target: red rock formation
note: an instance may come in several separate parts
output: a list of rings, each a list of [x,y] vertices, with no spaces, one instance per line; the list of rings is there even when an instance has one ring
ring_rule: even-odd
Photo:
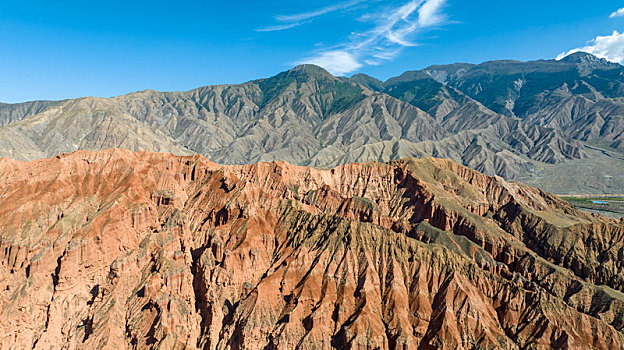
[[[198,156],[182,157],[160,154],[112,150],[96,152],[82,151],[50,159],[28,162],[0,159],[0,348],[85,348],[319,349],[340,348],[367,349],[551,349],[623,349],[624,320],[624,223],[580,212],[553,196],[526,186],[488,177],[450,161],[431,159],[345,165],[327,171],[276,163],[221,167]]]

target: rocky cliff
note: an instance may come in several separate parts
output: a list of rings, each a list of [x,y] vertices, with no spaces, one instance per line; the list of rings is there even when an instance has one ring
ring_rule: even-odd
[[[280,162],[222,166],[198,156],[181,156],[120,150],[84,151],[28,162],[0,158],[0,348],[122,349],[127,348],[274,349],[590,349],[624,349],[624,223],[581,212],[546,192],[479,173],[451,161],[431,158],[342,165],[325,171]]]

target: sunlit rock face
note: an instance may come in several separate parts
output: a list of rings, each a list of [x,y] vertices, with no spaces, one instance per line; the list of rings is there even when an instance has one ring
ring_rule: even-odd
[[[517,183],[486,176],[451,161],[431,158],[398,160],[388,163],[358,163],[320,170],[280,162],[223,166],[199,157],[118,150],[84,151],[28,162],[0,158],[0,348],[70,349],[181,348],[222,349],[552,349],[622,349],[624,321],[624,223],[581,212],[548,193]]]

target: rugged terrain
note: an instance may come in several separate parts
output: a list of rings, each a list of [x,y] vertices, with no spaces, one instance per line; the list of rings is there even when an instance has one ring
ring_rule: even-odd
[[[281,162],[220,166],[198,155],[182,156],[122,150],[82,151],[29,162],[0,158],[0,348],[73,349],[176,348],[226,349],[546,349],[624,349],[624,222],[582,212],[554,196],[522,184],[488,176],[448,160],[430,158],[341,165],[324,171]]]
[[[326,168],[357,161],[385,161],[407,157],[431,156],[451,159],[487,174],[517,180],[559,193],[624,193],[624,101],[624,67],[584,53],[575,53],[561,60],[520,61],[494,61],[481,64],[457,64],[432,66],[422,70],[408,72],[384,82],[362,74],[349,78],[333,76],[318,66],[302,65],[272,77],[235,85],[208,86],[184,92],[161,92],[149,90],[107,99],[90,97],[56,102],[38,101],[19,104],[0,104],[0,155],[23,160],[52,157],[60,153],[82,149],[97,150],[116,147],[137,151],[169,152],[180,155],[199,153],[219,164],[247,164],[262,161],[282,160],[299,165]]]

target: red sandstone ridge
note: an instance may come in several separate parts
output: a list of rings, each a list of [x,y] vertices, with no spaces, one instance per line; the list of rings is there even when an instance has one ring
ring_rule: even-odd
[[[83,151],[28,163],[0,158],[0,348],[124,349],[129,348],[274,349],[623,349],[624,339],[624,223],[581,212],[551,195],[526,186],[483,175],[450,161],[428,158],[379,163],[351,164],[322,171],[278,162],[241,166],[219,166],[199,156],[181,157],[162,154],[111,150],[96,152]]]

